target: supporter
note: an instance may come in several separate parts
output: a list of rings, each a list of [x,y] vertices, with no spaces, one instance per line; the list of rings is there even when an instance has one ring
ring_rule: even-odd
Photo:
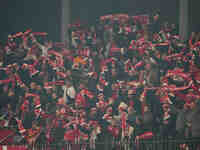
[[[4,56],[0,58],[0,89],[1,93],[0,97],[1,101],[0,110],[0,122],[2,127],[14,125],[17,121],[18,133],[21,137],[19,142],[26,143],[30,145],[42,141],[42,144],[52,144],[59,143],[55,149],[59,149],[65,144],[79,143],[82,149],[86,149],[87,145],[91,149],[101,149],[102,145],[97,142],[105,143],[104,149],[116,149],[120,146],[127,149],[130,145],[139,148],[138,142],[153,139],[157,136],[168,137],[187,137],[198,138],[200,133],[198,125],[199,101],[200,96],[199,87],[199,37],[193,33],[188,43],[182,43],[177,33],[174,24],[165,23],[161,23],[160,13],[155,12],[150,22],[147,16],[129,16],[125,14],[119,14],[102,16],[94,26],[89,27],[78,24],[71,25],[69,30],[70,34],[70,46],[66,47],[63,43],[55,43],[47,39],[48,37],[47,33],[27,31],[9,35],[7,42],[4,46],[0,45],[1,52]],[[144,144],[146,149],[151,148],[149,144]],[[38,134],[34,135],[33,130],[39,130]],[[32,134],[35,138],[30,138]],[[133,143],[128,145],[129,141]],[[183,107],[179,107],[180,103]],[[89,141],[89,145],[85,144]]]
[[[163,111],[161,126],[161,130],[160,132],[161,136],[166,137],[174,137],[176,133],[175,129],[176,123],[175,124],[176,120],[176,115],[171,112],[173,111],[171,111],[168,103],[166,102],[167,103],[163,103],[162,106]]]
[[[161,12],[157,11],[153,14],[152,19],[152,25],[150,29],[150,31],[154,34],[155,33],[159,33],[161,28],[161,22],[160,13]]]
[[[74,103],[75,99],[76,92],[74,88],[74,87],[70,81],[67,81],[65,85],[64,87],[63,85],[63,92],[64,90],[63,94],[63,98],[66,104],[70,104]]]
[[[176,125],[177,137],[180,138],[184,138],[186,135],[186,126],[187,128],[186,120],[188,113],[189,115],[190,109],[189,102],[185,103],[182,107],[183,108],[179,111],[176,121]]]

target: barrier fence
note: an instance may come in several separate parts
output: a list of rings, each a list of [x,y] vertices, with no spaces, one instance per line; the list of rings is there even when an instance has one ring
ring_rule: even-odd
[[[128,140],[122,142],[120,141],[105,142],[105,143],[96,142],[95,144],[81,142],[76,144],[72,143],[60,142],[56,144],[40,144],[40,143],[33,145],[0,145],[0,150],[200,150],[200,138],[191,138],[183,139],[167,138],[155,137],[151,139],[149,139],[136,141],[132,141]]]

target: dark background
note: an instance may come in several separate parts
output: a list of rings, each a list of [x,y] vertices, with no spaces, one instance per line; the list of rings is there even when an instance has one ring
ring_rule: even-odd
[[[190,8],[190,31],[195,31],[200,32],[200,1],[198,0],[189,0],[190,2],[189,6]]]
[[[60,28],[61,4],[61,0],[1,0],[0,9],[0,16],[1,20],[0,25],[0,40],[5,40],[8,34],[13,33],[24,31],[29,28],[33,28],[33,31],[42,32],[49,32],[49,38],[55,41],[60,41]],[[179,0],[71,0],[71,11],[72,15],[71,20],[73,22],[79,20],[92,23],[97,17],[107,14],[114,13],[127,13],[131,15],[143,14],[147,13],[151,13],[156,10],[160,10],[162,17],[170,22],[178,23],[179,7]],[[190,24],[191,22],[190,30],[197,30],[200,23],[199,14],[199,7],[200,1],[196,0],[190,0]]]
[[[50,34],[50,38],[53,40],[59,40],[60,28],[60,17],[61,13],[60,8],[60,0],[1,0],[0,7],[0,16],[1,20],[0,25],[0,40],[5,39],[6,39],[7,35],[11,33],[19,32],[24,31],[29,28],[31,28],[36,32],[47,32]]]
[[[80,19],[87,20],[94,20],[95,16],[100,16],[105,14],[114,13],[127,13],[131,15],[143,14],[148,13],[148,14],[153,12],[157,10],[161,10],[162,16],[169,20],[173,22],[176,22],[178,18],[178,6],[179,8],[178,0],[166,0],[168,1],[162,0],[98,0],[85,0],[81,2],[79,1],[81,0],[73,0],[72,3],[73,18],[79,17]],[[79,8],[77,11],[75,7]]]

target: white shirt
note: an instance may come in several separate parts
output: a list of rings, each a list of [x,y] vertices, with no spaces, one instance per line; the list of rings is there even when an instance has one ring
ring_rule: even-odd
[[[72,86],[68,88],[67,90],[67,94],[70,98],[74,99],[72,98],[75,98],[76,94],[76,92],[73,86]]]
[[[62,87],[64,91],[63,95],[63,99],[64,99],[66,103],[67,99],[67,95],[68,96],[73,99],[75,98],[76,94],[75,88],[72,86],[68,88],[65,86]]]
[[[42,56],[43,56],[47,57],[48,53],[48,48],[45,46],[42,45],[40,46],[42,50]]]

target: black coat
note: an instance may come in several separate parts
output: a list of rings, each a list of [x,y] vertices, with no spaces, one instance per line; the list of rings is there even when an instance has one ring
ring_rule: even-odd
[[[164,136],[168,137],[166,136],[172,136],[172,137],[176,135],[176,115],[172,113],[169,112],[170,117],[167,119],[168,123],[166,124],[164,124],[164,120],[162,120],[160,131],[161,136],[166,137]]]

